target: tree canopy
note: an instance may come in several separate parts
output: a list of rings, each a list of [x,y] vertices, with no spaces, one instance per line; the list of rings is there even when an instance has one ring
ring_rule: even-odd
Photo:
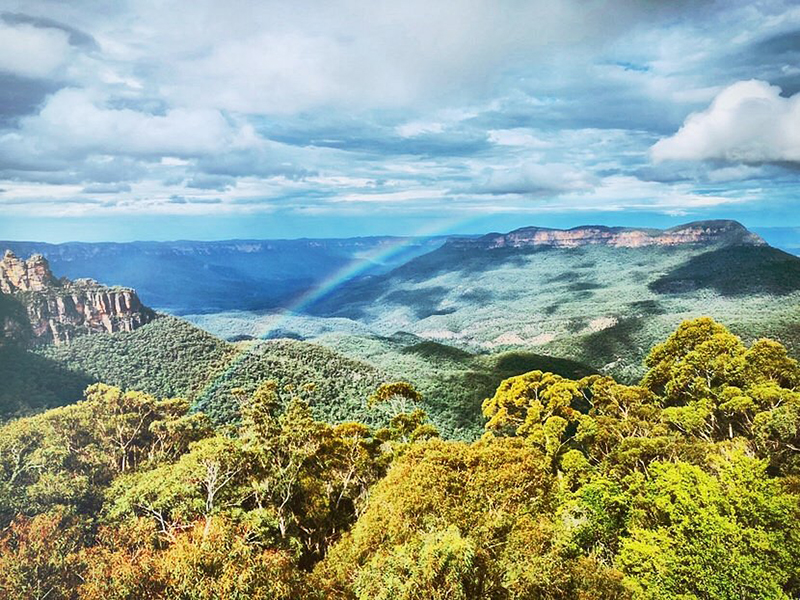
[[[319,421],[308,402],[314,382],[288,385],[267,381],[251,389],[230,388],[240,421],[217,426],[182,398],[164,398],[102,384],[91,385],[78,403],[7,423],[0,430],[0,596],[12,598],[119,599],[160,598],[211,599],[225,598],[377,600],[536,600],[788,599],[800,596],[800,366],[777,341],[758,340],[748,346],[710,318],[686,322],[648,354],[646,373],[638,385],[625,385],[598,374],[574,380],[540,370],[509,378],[483,404],[485,434],[474,443],[441,439],[419,406],[420,392],[402,380],[377,386],[363,405],[381,414],[385,427]]]

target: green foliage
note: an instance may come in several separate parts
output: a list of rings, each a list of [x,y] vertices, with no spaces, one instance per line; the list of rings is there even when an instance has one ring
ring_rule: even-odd
[[[381,600],[412,600],[425,598],[432,600],[470,600],[471,596],[470,582],[479,578],[475,544],[468,539],[463,538],[457,527],[451,527],[446,530],[424,534],[412,541],[396,547],[387,554],[376,554],[358,575],[354,587],[357,598]]]
[[[87,374],[95,380],[126,389],[134,389],[162,397],[179,396],[194,399],[210,379],[221,372],[237,354],[235,348],[183,321],[172,317],[161,317],[152,322],[131,332],[83,336],[70,343],[43,349],[42,354],[73,371]]]
[[[97,383],[86,390],[86,400],[74,405],[48,411],[40,415],[11,422],[0,429],[0,525],[6,525],[17,514],[31,516],[46,512],[54,507],[83,514],[95,514],[102,503],[106,487],[116,476],[144,465],[153,465],[172,460],[186,452],[189,444],[208,435],[210,431],[207,421],[202,415],[187,415],[188,402],[178,399],[159,400],[138,392],[127,392]]]
[[[374,416],[367,409],[365,401],[371,392],[385,380],[385,376],[375,368],[363,362],[347,358],[329,349],[311,343],[287,340],[256,342],[238,346],[236,354],[221,373],[208,379],[203,390],[197,395],[196,408],[206,413],[217,423],[236,422],[240,416],[237,398],[238,389],[250,394],[266,381],[275,381],[281,404],[285,406],[293,397],[299,397],[309,402],[317,418],[332,422],[341,422],[355,419],[369,422]]]
[[[498,438],[467,444],[434,440],[415,446],[397,462],[373,491],[368,509],[345,538],[335,546],[316,571],[329,597],[356,598],[417,598],[440,597],[469,598],[622,598],[621,576],[590,559],[573,566],[568,551],[556,538],[559,525],[551,516],[557,497],[557,480],[550,472],[544,454],[518,438]],[[586,572],[608,573],[604,586],[606,595],[592,595],[594,580]]]
[[[374,422],[377,416],[366,408],[365,398],[387,378],[374,367],[313,344],[289,340],[235,345],[220,340],[180,319],[163,316],[135,331],[83,336],[68,344],[45,348],[38,354],[0,346],[0,373],[8,383],[0,392],[0,418],[34,412],[38,409],[67,404],[76,400],[86,385],[98,381],[125,389],[134,389],[160,397],[179,396],[187,398],[217,424],[236,422],[239,417],[238,389],[247,395],[266,381],[276,381],[283,406],[294,396],[301,396],[312,404],[315,416],[331,422],[341,422],[354,419]]]
[[[766,478],[764,463],[745,456],[741,451],[732,451],[717,458],[710,472],[686,463],[654,463],[651,468],[652,479],[638,485],[633,501],[635,508],[622,541],[617,563],[638,597],[653,599],[684,597],[732,600],[742,598],[794,598],[800,567],[797,558],[800,547],[800,529],[797,525],[800,509],[799,497],[786,493],[779,481]]]
[[[483,426],[481,403],[488,396],[492,395],[500,383],[507,378],[535,370],[557,373],[565,377],[579,378],[594,372],[589,367],[573,361],[520,351],[501,352],[492,354],[474,354],[444,344],[423,340],[411,335],[400,335],[384,338],[335,335],[322,337],[319,341],[341,353],[375,365],[392,378],[411,382],[423,396],[421,405],[439,431],[447,438],[473,440],[480,436]]]
[[[734,246],[715,250],[697,255],[650,284],[651,289],[661,292],[667,292],[675,290],[683,292],[695,290],[699,288],[710,288],[725,296],[742,296],[750,294],[762,294],[785,295],[800,290],[800,263],[795,256],[768,246]]]
[[[651,353],[642,386],[624,386],[607,377],[591,376],[577,381],[538,371],[507,379],[483,405],[487,432],[483,440],[468,446],[435,441],[411,446],[374,489],[367,511],[316,570],[331,598],[435,597],[437,589],[457,598],[598,598],[672,599],[794,598],[800,593],[798,554],[800,503],[797,487],[797,391],[800,369],[779,344],[763,339],[748,347],[713,320],[701,319],[685,323]]]
[[[508,378],[483,404],[486,433],[472,443],[440,439],[421,406],[425,401],[413,385],[401,381],[376,385],[360,399],[365,410],[382,411],[378,430],[354,421],[333,424],[318,420],[311,402],[317,387],[258,378],[228,391],[239,418],[216,429],[184,399],[159,397],[100,384],[89,386],[82,402],[11,422],[0,428],[0,593],[3,597],[102,600],[145,598],[343,600],[411,599],[538,600],[780,600],[800,597],[800,367],[777,341],[760,340],[748,345],[710,318],[686,322],[648,355],[646,376],[634,387],[597,374],[575,379],[539,370]]]
[[[84,373],[70,369],[51,359],[12,345],[4,345],[0,343],[0,408],[0,421],[16,417],[25,416],[46,409],[70,403],[81,397],[82,391],[95,379]]]

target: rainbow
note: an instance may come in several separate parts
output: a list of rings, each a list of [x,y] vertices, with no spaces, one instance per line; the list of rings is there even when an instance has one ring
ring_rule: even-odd
[[[312,288],[301,295],[292,303],[275,314],[276,318],[263,335],[264,339],[278,329],[292,317],[300,314],[313,304],[338,288],[364,273],[373,264],[383,262],[395,256],[417,241],[448,234],[479,219],[482,215],[474,215],[467,218],[461,217],[437,222],[415,232],[409,236],[405,236],[355,259]],[[221,380],[227,377],[249,356],[258,349],[258,344],[250,344],[240,349],[223,371],[209,381],[198,393],[197,398],[202,398]]]
[[[480,218],[479,214],[478,216],[461,217],[441,221],[423,228],[410,235],[396,240],[392,243],[377,248],[371,252],[352,261],[308,291],[301,295],[292,303],[277,314],[283,317],[276,320],[263,337],[280,328],[288,318],[302,313],[316,302],[340,287],[361,275],[373,264],[383,262],[395,256],[416,242],[447,234]]]

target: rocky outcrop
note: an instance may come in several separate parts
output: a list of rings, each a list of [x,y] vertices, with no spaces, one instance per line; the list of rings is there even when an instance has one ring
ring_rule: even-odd
[[[0,263],[0,292],[10,294],[21,291],[39,291],[58,284],[50,271],[47,261],[41,254],[35,254],[26,260],[18,259],[11,251],[7,251]]]
[[[34,255],[25,261],[20,259],[10,252],[6,252],[0,263],[0,290],[3,296],[1,304],[0,318],[5,337],[27,345],[56,344],[65,343],[78,336],[93,333],[131,331],[155,319],[155,312],[142,305],[135,291],[129,288],[104,286],[91,279],[59,280],[53,276],[46,260],[40,255]]]
[[[549,247],[556,248],[572,248],[590,245],[601,245],[626,248],[634,248],[651,246],[706,245],[766,245],[763,239],[748,230],[738,222],[729,220],[715,220],[694,222],[664,230],[597,226],[583,226],[565,230],[531,227],[522,228],[506,234],[489,234],[480,238],[471,240],[457,240],[449,243],[466,247],[503,248]]]

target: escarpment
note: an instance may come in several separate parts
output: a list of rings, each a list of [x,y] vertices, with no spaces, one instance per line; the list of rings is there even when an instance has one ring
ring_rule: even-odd
[[[65,343],[78,336],[94,333],[110,333],[118,331],[131,331],[153,320],[156,316],[154,311],[144,306],[133,289],[121,287],[108,287],[90,279],[77,279],[73,281],[54,277],[45,258],[37,254],[23,261],[8,250],[0,262],[0,333],[4,339],[28,346]]]
[[[489,234],[476,239],[455,240],[448,243],[463,247],[481,247],[485,249],[539,247],[572,248],[590,245],[603,245],[615,247],[632,248],[652,246],[705,245],[737,245],[760,246],[766,244],[761,238],[748,230],[738,222],[730,220],[715,220],[694,222],[663,230],[597,226],[582,226],[564,230],[535,227],[526,227],[504,234]]]

